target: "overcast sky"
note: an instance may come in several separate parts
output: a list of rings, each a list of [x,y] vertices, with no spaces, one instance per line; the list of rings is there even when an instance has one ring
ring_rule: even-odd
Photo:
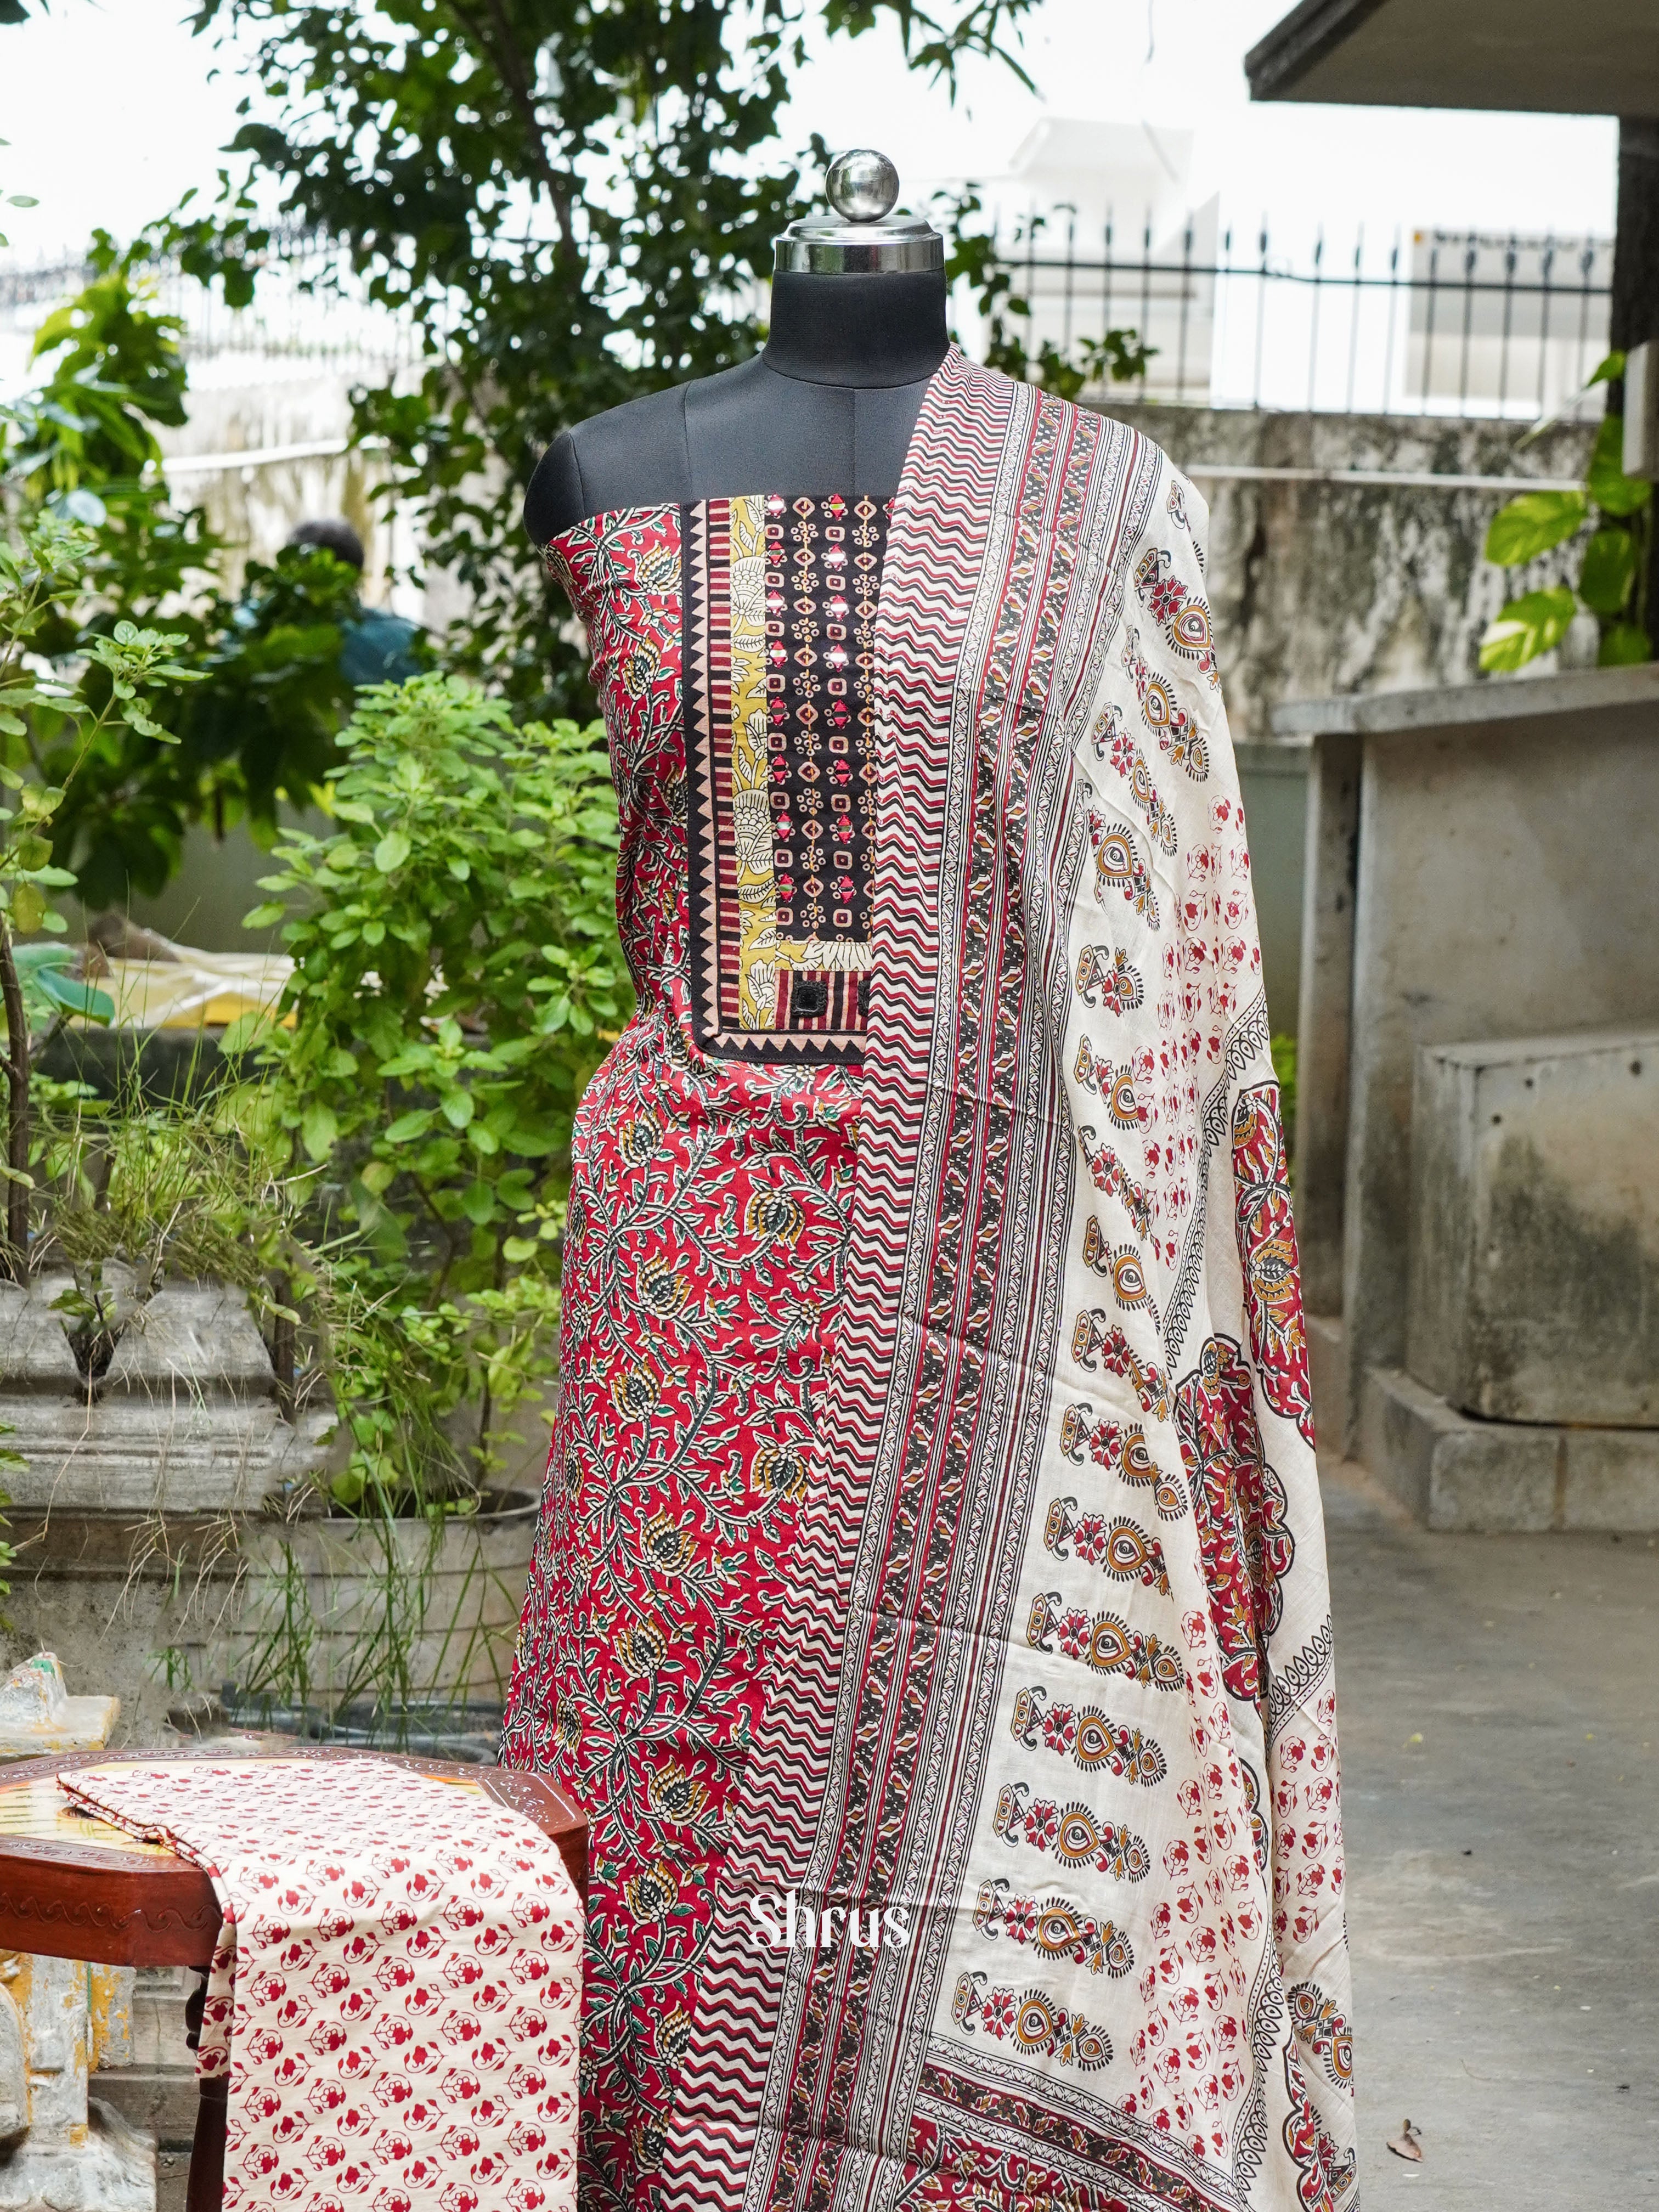
[[[1321,220],[1332,236],[1400,225],[1609,234],[1613,218],[1616,129],[1610,120],[1249,104],[1242,57],[1289,4],[1289,0],[1043,0],[1025,41],[1036,98],[991,64],[970,66],[957,107],[907,76],[890,32],[817,52],[787,118],[793,143],[817,129],[832,146],[872,143],[890,150],[915,191],[943,178],[995,176],[1042,112],[1192,131],[1194,199],[1223,191],[1224,219],[1248,228],[1265,211],[1285,243]],[[210,185],[240,91],[232,68],[184,29],[185,0],[54,0],[52,16],[0,33],[0,189],[36,194],[38,209],[4,210],[13,252],[32,257],[82,242],[96,224],[124,234],[164,211],[191,184]]]

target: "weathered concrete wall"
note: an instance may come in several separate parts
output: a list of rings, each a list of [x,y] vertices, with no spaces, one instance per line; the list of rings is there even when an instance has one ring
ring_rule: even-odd
[[[1480,557],[1485,533],[1504,493],[1322,483],[1200,479],[1199,489],[1211,506],[1209,592],[1234,740],[1270,740],[1269,711],[1285,701],[1474,681],[1480,634],[1509,595],[1511,581]],[[1548,477],[1578,476],[1588,462],[1595,426],[1561,425],[1524,444],[1525,424],[1115,404],[1101,410],[1143,430],[1184,468],[1200,463]],[[1527,588],[1558,581],[1571,551],[1565,548],[1526,571]],[[1568,641],[1579,659],[1594,659],[1594,627]]]
[[[315,455],[254,467],[178,474],[172,487],[179,501],[201,504],[226,545],[225,582],[234,590],[248,558],[269,563],[299,520],[343,514],[356,528],[366,547],[364,596],[376,605],[386,598],[392,567],[410,556],[406,531],[395,529],[374,493],[386,476],[385,464],[373,454]],[[300,362],[284,366],[256,356],[258,381],[246,380],[241,357],[227,354],[194,367],[187,423],[161,441],[169,458],[251,452],[346,439],[352,421],[348,378]]]
[[[1419,1054],[1413,1121],[1407,1369],[1455,1407],[1497,1421],[1659,1428],[1659,1030],[1651,1029],[1431,1048]]]
[[[1400,1367],[1405,1360],[1412,1094],[1418,1048],[1464,1040],[1559,1034],[1569,1015],[1576,1024],[1623,1027],[1659,1019],[1659,872],[1651,851],[1651,825],[1659,819],[1659,665],[1381,698],[1341,699],[1280,710],[1281,735],[1358,738],[1362,747],[1353,915],[1344,914],[1334,882],[1310,887],[1310,926],[1327,934],[1304,972],[1323,975],[1322,994],[1304,994],[1316,1020],[1301,1050],[1323,1067],[1333,1058],[1316,1024],[1347,1026],[1350,1094],[1341,1200],[1347,1443],[1354,1443],[1360,1389],[1368,1367]],[[1337,1200],[1322,1183],[1297,1195],[1327,1222]],[[1340,836],[1321,848],[1334,878],[1350,865]],[[1341,990],[1341,939],[1352,928],[1349,991]]]
[[[1338,1316],[1341,1304],[1343,1218],[1350,1086],[1353,927],[1363,739],[1347,732],[1316,734],[1309,750],[1300,922],[1297,1109],[1295,1135],[1296,1205],[1305,1306],[1311,1316]],[[1316,1386],[1332,1364],[1320,1354],[1331,1340],[1316,1333],[1310,1339]],[[1321,1432],[1329,1425],[1322,1409]]]

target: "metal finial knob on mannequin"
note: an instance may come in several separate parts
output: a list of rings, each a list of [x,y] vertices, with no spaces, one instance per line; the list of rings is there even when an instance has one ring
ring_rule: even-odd
[[[866,223],[884,220],[897,203],[900,177],[890,158],[872,149],[854,149],[840,155],[831,164],[826,175],[826,194],[835,212],[851,223]]]
[[[775,272],[821,276],[943,272],[945,263],[944,240],[927,220],[892,212],[900,192],[897,171],[889,158],[872,149],[856,149],[842,154],[830,165],[825,185],[833,213],[793,222],[775,243]]]

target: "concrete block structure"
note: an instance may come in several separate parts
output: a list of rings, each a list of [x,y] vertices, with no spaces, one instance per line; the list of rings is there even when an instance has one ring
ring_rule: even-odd
[[[1407,1370],[1460,1411],[1496,1421],[1659,1431],[1659,1026],[1424,1048],[1419,1055],[1413,1115]]]
[[[58,1303],[71,1287],[70,1276],[53,1274],[24,1286],[0,1284],[0,1420],[7,1429],[7,1446],[26,1462],[8,1476],[7,1487],[19,1509],[132,1515],[160,1511],[204,1513],[257,1510],[264,1498],[318,1463],[321,1450],[316,1424],[295,1425],[280,1411],[271,1361],[241,1291],[222,1285],[164,1284],[146,1298],[118,1275],[108,1314],[118,1337],[105,1371],[82,1368],[71,1317]]]
[[[1626,1294],[1608,1287],[1606,1257],[1616,1247],[1623,1284],[1642,1281],[1640,1207],[1607,1158],[1604,1173],[1570,1157],[1575,1111],[1582,1144],[1595,1143],[1591,1090],[1645,1115],[1645,1073],[1605,1093],[1622,1043],[1659,1027],[1659,665],[1426,691],[1298,702],[1277,711],[1276,734],[1311,743],[1299,1024],[1301,1070],[1295,1194],[1325,1446],[1358,1455],[1437,1526],[1659,1527],[1659,1474],[1645,1473],[1644,1317],[1611,1316]],[[1496,1334],[1466,1313],[1448,1330],[1468,1235],[1437,1220],[1412,1244],[1419,1054],[1517,1041],[1520,1054],[1554,1054],[1545,1098],[1539,1066],[1481,1079],[1528,1103],[1516,1132],[1550,1148],[1562,1177],[1528,1214],[1510,1209],[1507,1247],[1465,1269]],[[1427,1078],[1437,1103],[1421,1174],[1443,1190],[1456,1147],[1444,1134],[1439,1089],[1458,1090],[1457,1061]],[[1477,1217],[1481,1178],[1513,1196],[1517,1154],[1468,1158],[1460,1206]],[[1585,1054],[1559,1045],[1566,1030],[1606,1033]],[[1598,1337],[1595,1372],[1582,1358],[1589,1336]],[[1547,1445],[1527,1425],[1562,1427]]]

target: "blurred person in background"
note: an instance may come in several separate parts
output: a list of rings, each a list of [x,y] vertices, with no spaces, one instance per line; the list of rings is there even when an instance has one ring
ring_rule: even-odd
[[[416,623],[384,607],[361,607],[356,619],[343,625],[340,672],[354,688],[384,682],[402,683],[428,665],[421,649],[422,631]],[[285,543],[291,547],[325,550],[361,576],[365,562],[365,550],[359,534],[346,520],[336,517],[303,521],[295,527]]]

